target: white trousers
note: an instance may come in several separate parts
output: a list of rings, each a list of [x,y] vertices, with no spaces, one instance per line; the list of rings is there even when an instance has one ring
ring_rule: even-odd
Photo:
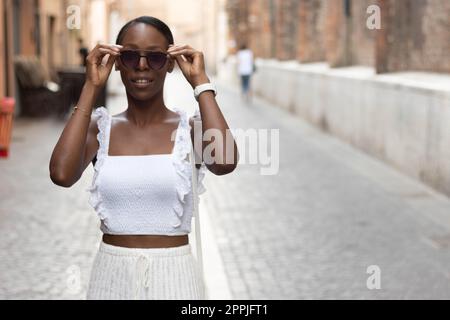
[[[134,299],[145,300],[201,300],[205,299],[203,282],[200,275],[197,263],[192,253],[190,244],[176,247],[164,248],[150,248],[146,249],[118,247],[101,242],[100,247],[93,264],[87,295],[87,300],[130,300]]]

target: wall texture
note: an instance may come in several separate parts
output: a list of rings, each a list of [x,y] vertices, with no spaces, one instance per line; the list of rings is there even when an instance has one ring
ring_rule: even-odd
[[[379,40],[377,69],[382,72],[387,72],[407,70],[419,70],[439,72],[450,72],[450,59],[448,58],[450,50],[450,1],[442,0],[404,0],[400,1],[392,0],[378,0],[383,13],[383,29],[378,36]]]
[[[333,67],[355,65],[374,66],[379,73],[409,70],[418,70],[438,72],[450,72],[450,60],[447,55],[450,50],[450,1],[445,0],[254,0],[227,0],[231,41],[239,45],[243,42],[249,43],[256,56],[284,60],[298,60],[303,62],[326,61]],[[371,14],[367,13],[367,8],[371,5],[378,5],[381,9],[382,18],[380,30],[370,30],[365,23]],[[234,52],[235,48],[230,48],[230,53]]]
[[[382,160],[414,178],[420,180],[450,196],[450,132],[450,76],[421,73],[412,73],[375,75],[372,68],[358,67],[331,69],[325,64],[298,64],[273,61],[259,61],[258,71],[253,78],[253,88],[256,94],[289,112],[297,115],[337,137]]]
[[[298,46],[297,59],[303,62],[313,62],[325,60],[325,30],[326,12],[324,3],[319,0],[308,0],[304,1],[299,1],[298,12],[298,27],[297,34],[298,32],[297,42]]]

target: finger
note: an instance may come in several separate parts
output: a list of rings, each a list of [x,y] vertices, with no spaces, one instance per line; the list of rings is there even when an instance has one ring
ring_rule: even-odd
[[[177,54],[182,53],[180,54],[190,55],[201,54],[201,51],[196,50],[192,48],[176,48],[178,49],[174,49],[166,52],[169,54]]]
[[[183,56],[184,58],[190,62],[193,62],[193,58],[199,53],[194,50],[190,49],[183,49],[178,51],[170,53],[169,55],[171,55],[175,57],[179,56]]]
[[[184,45],[180,45],[172,44],[174,45],[169,45],[168,51],[180,48],[184,48],[186,46]]]
[[[116,56],[120,55],[120,52],[118,51],[108,49],[104,48],[99,48],[98,50],[103,53],[105,54],[103,55],[110,54]]]
[[[105,55],[105,50],[107,50],[113,52],[120,52],[121,48],[124,48],[121,46],[117,45],[97,44],[95,48],[93,49],[89,55],[93,56],[92,57],[92,58],[97,59]]]
[[[100,49],[101,48],[108,49],[115,51],[120,51],[120,49],[123,49],[123,46],[114,44],[99,44]]]
[[[190,63],[187,61],[183,60],[183,56],[179,55],[181,56],[175,56],[175,58],[177,62],[182,70],[188,68]]]
[[[194,49],[191,46],[187,45],[169,45],[169,47],[168,52],[169,50],[182,49]]]
[[[124,47],[117,45],[115,45],[97,44],[95,48],[93,49],[89,55],[90,56],[95,60],[97,60],[101,57],[102,57],[106,54],[104,50],[106,49],[111,51],[114,52],[120,52],[120,49]]]
[[[197,64],[204,60],[203,59],[203,53],[199,51],[197,51],[193,49],[184,49],[174,53],[175,56],[180,55],[186,58],[186,60],[190,62],[190,63],[194,63],[196,61]]]
[[[181,46],[177,46],[179,45],[171,47],[167,50],[168,55],[169,54],[180,51],[180,50],[189,49],[193,49],[191,48],[187,48],[189,47],[185,45]]]
[[[180,48],[172,50],[169,52],[168,50],[168,54],[173,55],[177,55],[181,54],[185,55],[189,55],[189,56],[194,54],[199,51],[197,51],[193,49],[189,48]]]
[[[111,55],[110,55],[107,62],[105,66],[109,71],[111,71],[114,64],[117,56]]]
[[[204,69],[204,57],[202,52],[198,52],[198,54],[194,55],[193,58],[193,66],[199,70]]]

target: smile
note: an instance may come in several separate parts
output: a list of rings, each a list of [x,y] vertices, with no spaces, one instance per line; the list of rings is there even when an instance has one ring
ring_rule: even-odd
[[[145,78],[134,78],[136,79],[132,79],[131,81],[136,88],[146,88],[151,85],[153,84],[153,79]]]
[[[147,79],[136,79],[131,81],[134,83],[141,84],[148,84],[153,81],[150,81],[152,80]]]

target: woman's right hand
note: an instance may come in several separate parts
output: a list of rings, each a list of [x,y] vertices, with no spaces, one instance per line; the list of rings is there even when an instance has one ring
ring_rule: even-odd
[[[93,86],[97,88],[102,88],[106,83],[116,59],[120,54],[120,49],[124,47],[119,45],[97,44],[95,48],[90,52],[86,59],[86,82]],[[109,57],[106,64],[102,65],[102,61],[105,55],[109,55]]]

